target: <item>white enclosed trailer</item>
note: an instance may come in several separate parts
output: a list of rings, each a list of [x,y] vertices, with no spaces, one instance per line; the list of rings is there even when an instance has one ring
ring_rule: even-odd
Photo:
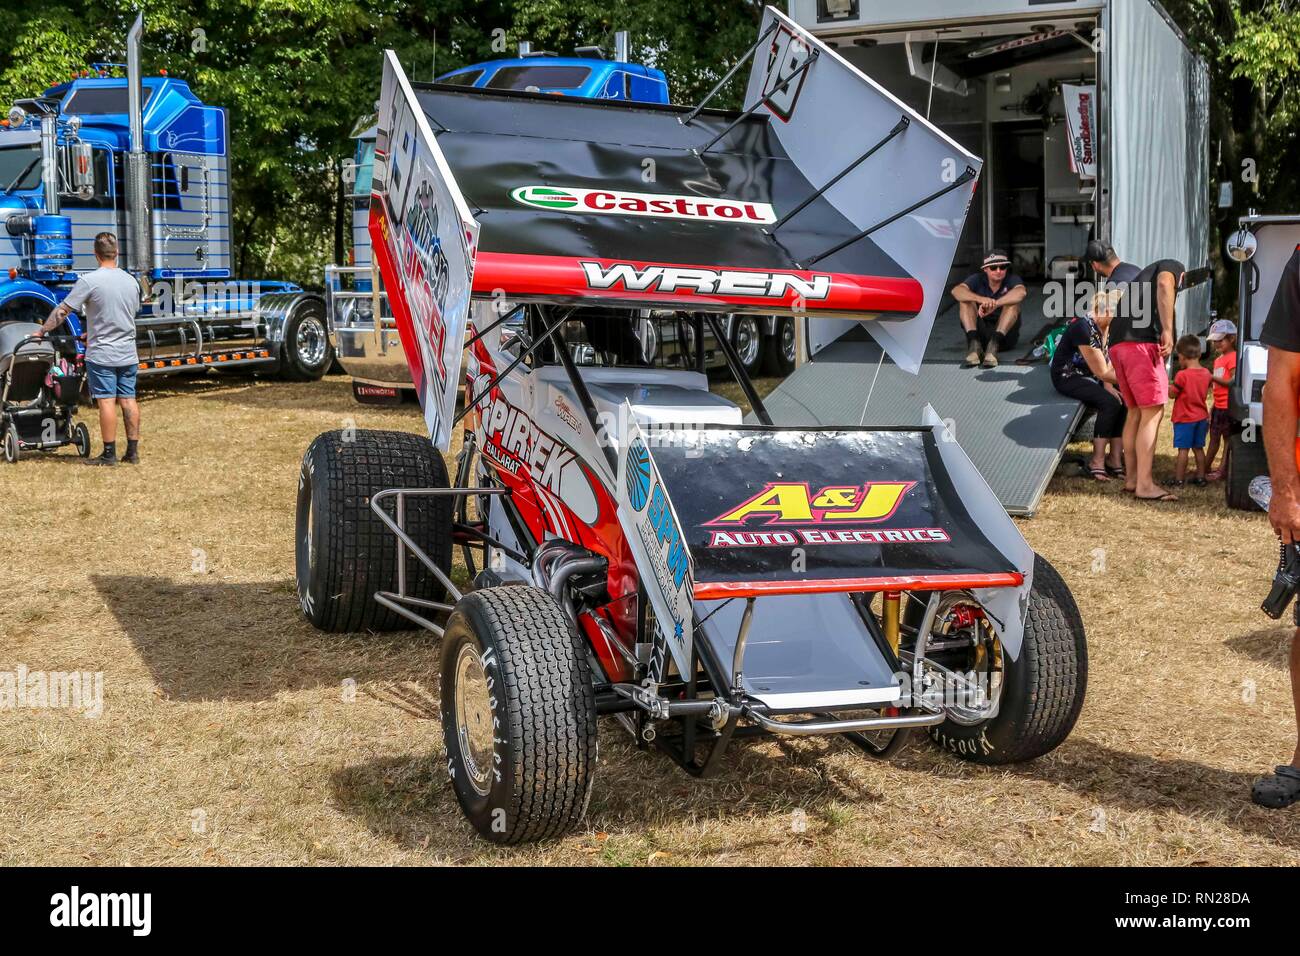
[[[1079,405],[1054,392],[1045,368],[1004,364],[993,372],[956,368],[965,348],[948,288],[978,268],[985,249],[1004,249],[1032,290],[1022,312],[1022,344],[1049,320],[1072,317],[1088,288],[1053,287],[1053,280],[1090,277],[1079,261],[1089,238],[1108,239],[1123,259],[1141,266],[1172,257],[1188,267],[1187,288],[1179,295],[1177,333],[1203,332],[1210,321],[1209,229],[1211,208],[1208,157],[1209,84],[1207,68],[1163,9],[1151,0],[911,0],[790,0],[791,18],[984,162],[955,257],[939,303],[926,303],[937,322],[928,338],[912,332],[907,343],[892,338],[889,323],[870,323],[846,336],[847,322],[809,318],[801,343],[803,356],[837,369],[799,370],[778,389],[772,408],[809,422],[872,400],[865,417],[873,421],[916,421],[928,401],[950,422],[958,440],[1012,513],[1032,514],[1076,421]],[[894,363],[847,375],[848,365],[875,360],[881,348]],[[911,218],[929,230],[955,229],[922,209]]]

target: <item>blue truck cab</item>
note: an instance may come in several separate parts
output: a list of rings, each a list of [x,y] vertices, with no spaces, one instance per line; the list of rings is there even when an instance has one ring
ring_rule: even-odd
[[[400,401],[402,388],[411,388],[408,368],[384,292],[374,297],[375,278],[368,227],[369,208],[375,144],[375,116],[360,117],[351,134],[357,145],[349,176],[351,181],[352,241],[348,265],[327,265],[325,284],[332,338],[341,366],[352,376],[354,394],[359,400],[379,402]],[[660,70],[627,61],[620,53],[610,61],[598,55],[566,57],[540,53],[470,65],[438,76],[436,83],[495,90],[508,90],[643,103],[669,104],[667,77]],[[378,322],[373,318],[376,300],[381,313]]]
[[[669,103],[666,75],[656,69],[638,64],[585,57],[562,57],[538,55],[471,65],[439,76],[438,83],[487,89],[528,91],[586,98],[656,103]]]
[[[232,269],[228,115],[224,109],[203,103],[185,80],[165,75],[143,76],[139,68],[140,18],[128,38],[127,76],[114,65],[103,64],[14,104],[0,125],[0,322],[41,320],[67,295],[79,274],[96,269],[93,240],[102,231],[118,236],[120,265],[140,280],[143,296],[137,327],[141,374],[182,371],[203,366],[249,366],[301,378],[319,377],[332,362],[322,297],[286,282],[236,280]],[[75,335],[83,331],[82,317],[74,313],[67,321]]]

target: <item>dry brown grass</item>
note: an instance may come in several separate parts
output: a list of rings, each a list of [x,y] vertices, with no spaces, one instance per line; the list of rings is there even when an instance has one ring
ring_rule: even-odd
[[[1055,479],[1040,514],[1021,528],[1072,584],[1088,626],[1092,659],[1088,701],[1074,736],[1045,760],[1007,769],[978,769],[916,742],[893,764],[873,762],[839,740],[741,743],[716,780],[692,781],[662,756],[636,751],[612,722],[602,722],[600,766],[585,832],[544,845],[503,852],[472,837],[445,782],[437,708],[437,642],[426,635],[338,636],[315,633],[300,616],[293,591],[292,522],[297,462],[312,436],[342,425],[421,430],[416,410],[358,408],[341,378],[308,385],[221,380],[153,384],[144,403],[145,463],[137,469],[84,469],[69,453],[0,469],[6,531],[0,538],[0,668],[105,671],[105,712],[98,720],[58,711],[0,711],[0,864],[774,863],[793,864],[1295,864],[1300,861],[1300,812],[1262,812],[1248,803],[1249,781],[1291,751],[1294,731],[1285,666],[1289,628],[1271,625],[1257,610],[1276,553],[1263,518],[1224,511],[1221,488],[1189,492],[1181,505],[1145,505],[1078,479]],[[344,700],[347,679],[356,680],[355,701]]]

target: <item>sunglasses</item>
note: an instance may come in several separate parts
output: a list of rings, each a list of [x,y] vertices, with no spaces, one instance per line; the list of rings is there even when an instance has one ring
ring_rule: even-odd
[[[997,272],[1004,272],[1008,270],[1009,266],[1005,265],[995,265],[991,266],[985,267],[988,271]]]

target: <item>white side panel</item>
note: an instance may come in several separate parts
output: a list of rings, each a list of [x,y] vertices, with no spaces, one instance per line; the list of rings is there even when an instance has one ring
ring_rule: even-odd
[[[814,32],[822,33],[839,31],[847,27],[862,26],[905,29],[911,27],[957,21],[965,22],[1058,14],[1072,15],[1099,7],[1101,3],[1088,3],[1077,0],[956,0],[910,0],[906,4],[893,0],[858,0],[858,15],[841,18],[819,15],[819,0],[789,0],[788,8],[793,19]]]
[[[1208,163],[1209,80],[1206,65],[1195,56],[1150,0],[1112,0],[1109,38],[1110,87],[1107,95],[1111,121],[1109,140],[1112,223],[1112,243],[1123,260],[1142,266],[1164,258],[1176,258],[1192,271],[1208,264],[1210,201]],[[1201,331],[1208,320],[1211,285],[1207,282],[1179,295],[1178,334]]]
[[[873,227],[960,180],[969,167],[977,177],[983,162],[832,50],[769,5],[761,28],[766,31],[774,20],[780,23],[770,48],[766,44],[756,53],[744,104],[749,109],[816,50],[817,61],[770,101],[771,129],[799,170],[816,187],[833,180],[849,162],[882,141],[904,116],[911,125],[836,183],[824,196],[858,229]],[[899,366],[914,372],[919,369],[977,180],[970,180],[879,229],[869,238],[922,285],[925,298],[920,312],[911,319],[867,322],[866,327]],[[837,335],[852,327],[851,321],[827,320]]]

